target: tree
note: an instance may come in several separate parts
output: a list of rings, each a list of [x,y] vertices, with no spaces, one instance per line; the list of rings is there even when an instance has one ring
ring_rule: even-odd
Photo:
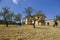
[[[9,11],[8,15],[6,15],[7,20],[9,24],[15,24],[14,19],[15,15],[14,12],[10,11]]]
[[[5,19],[6,25],[8,28],[8,22],[7,18],[10,18],[7,16],[9,12],[9,8],[8,7],[4,7],[1,9],[3,9],[1,13],[0,12],[0,16],[3,16],[4,21]]]
[[[36,20],[34,16],[33,18],[34,22],[33,26],[35,29],[35,23],[37,19]]]
[[[60,15],[56,15],[56,20],[60,21]]]
[[[33,8],[32,7],[28,7],[27,9],[26,7],[24,12],[29,16],[31,16],[32,11],[33,13]]]
[[[15,14],[15,21],[18,21],[21,26],[21,14],[19,12],[16,16]]]
[[[12,23],[12,17],[14,16],[13,12],[10,11],[8,7],[4,7],[1,9],[3,9],[0,14],[0,16],[3,16],[3,20],[4,20],[7,27],[8,27],[8,22],[9,24],[11,20]]]
[[[44,13],[43,14],[42,10],[38,10],[34,16],[37,17],[38,17],[39,20],[39,17],[43,19],[47,18],[46,17]]]
[[[36,21],[37,20],[39,24],[40,21],[42,25],[45,24],[45,19],[46,17],[44,13],[40,10],[38,10],[34,16]]]
[[[33,12],[33,8],[32,7],[28,7],[24,9],[26,10],[24,11],[27,15],[27,18],[29,22],[28,23],[30,26],[32,23],[32,17],[31,13]]]
[[[10,11],[9,18],[10,16],[10,21],[13,22],[13,19],[15,15],[13,14],[15,13]]]

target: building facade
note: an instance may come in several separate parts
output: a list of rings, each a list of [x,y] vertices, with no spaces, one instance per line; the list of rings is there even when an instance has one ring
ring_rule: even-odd
[[[47,19],[49,20],[45,20],[45,25],[48,25],[53,26],[55,23],[54,19]],[[60,21],[56,21],[58,25],[60,25]]]
[[[35,25],[41,25],[42,23],[38,21],[41,20],[41,17],[37,18],[39,17],[34,17],[33,19],[32,15],[31,17],[26,17],[23,19],[23,23],[26,25],[34,24],[34,20],[35,20]]]

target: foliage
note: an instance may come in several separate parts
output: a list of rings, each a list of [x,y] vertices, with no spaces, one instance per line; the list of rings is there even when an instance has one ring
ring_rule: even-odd
[[[28,7],[24,9],[26,10],[24,12],[29,16],[31,16],[32,11],[33,13],[33,8],[32,7]]]
[[[18,21],[19,21],[20,25],[21,23],[21,14],[19,12],[16,16],[15,14],[15,19],[13,20]]]
[[[3,9],[1,13],[0,12],[1,16],[3,16],[4,21],[5,19],[6,25],[8,28],[8,23],[7,19],[9,19],[8,12],[9,14],[9,9],[10,8],[6,7],[1,8]]]
[[[39,17],[44,18],[46,18],[45,14],[41,11],[43,10],[38,10],[34,16],[34,17],[38,17],[39,19]]]
[[[59,20],[60,22],[60,15],[56,15],[56,20]]]
[[[5,24],[6,24],[7,28],[8,26],[9,21],[11,23],[12,22],[12,18],[14,15],[14,13],[9,10],[9,7],[3,7],[1,13],[0,11],[0,16],[2,16]]]

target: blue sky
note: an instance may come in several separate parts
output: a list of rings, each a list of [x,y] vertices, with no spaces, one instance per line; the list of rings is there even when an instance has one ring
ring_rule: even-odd
[[[0,0],[0,12],[2,9],[2,7],[7,6],[11,8],[9,9],[15,12],[15,14],[20,13],[22,14],[22,18],[23,17],[27,15],[24,13],[23,14],[24,8],[31,6],[34,10],[35,8],[35,11],[40,10],[42,10],[44,14],[45,14],[47,18],[45,19],[53,18],[57,15],[60,15],[60,0]],[[33,12],[32,14],[34,14]]]

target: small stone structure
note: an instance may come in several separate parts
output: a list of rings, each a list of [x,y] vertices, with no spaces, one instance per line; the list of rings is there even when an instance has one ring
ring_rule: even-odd
[[[45,25],[48,25],[53,26],[55,22],[54,19],[48,19],[50,20],[45,20]],[[57,25],[60,25],[60,21],[55,21],[59,24]]]

